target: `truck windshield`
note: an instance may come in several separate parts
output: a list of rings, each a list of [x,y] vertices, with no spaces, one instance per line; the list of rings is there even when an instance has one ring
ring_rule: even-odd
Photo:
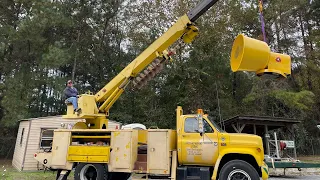
[[[219,132],[227,132],[223,130],[219,125],[214,122],[212,117],[209,116],[207,117],[208,119]]]

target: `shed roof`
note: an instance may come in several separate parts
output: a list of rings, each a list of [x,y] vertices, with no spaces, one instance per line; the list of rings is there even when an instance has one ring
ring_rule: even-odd
[[[45,120],[55,118],[62,118],[62,115],[55,115],[57,116],[51,116],[39,117],[33,118],[21,119],[17,122],[23,121],[27,121],[38,120]],[[116,123],[122,124],[122,123],[115,121],[111,120],[108,120],[108,121]],[[75,118],[74,120],[76,120]]]
[[[292,118],[277,117],[267,116],[243,116],[239,115],[225,120],[221,122],[226,126],[228,126],[234,123],[248,124],[265,125],[271,126],[275,128],[279,128],[285,126],[287,126],[299,123],[302,121]]]
[[[19,122],[22,121],[26,121],[39,120],[43,120],[51,118],[62,118],[62,115],[58,115],[56,116],[50,116],[40,117],[32,118],[20,119]]]

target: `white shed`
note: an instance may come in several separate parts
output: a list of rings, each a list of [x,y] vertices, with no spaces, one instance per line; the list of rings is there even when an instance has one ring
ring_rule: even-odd
[[[61,123],[70,123],[72,124],[77,122],[80,120],[67,120],[62,118],[62,116],[47,116],[49,117],[33,118],[20,120],[15,147],[12,164],[18,171],[29,170],[38,170],[44,168],[34,159],[34,155],[37,151],[49,148],[53,138],[53,130],[56,129],[61,128]],[[118,126],[119,129],[121,124],[117,122],[109,120],[108,127],[110,129],[114,129]]]

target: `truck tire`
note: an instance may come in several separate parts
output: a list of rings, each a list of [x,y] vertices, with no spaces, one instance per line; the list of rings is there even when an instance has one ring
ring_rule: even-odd
[[[108,180],[127,180],[131,175],[131,173],[127,173],[115,172],[111,172],[113,173],[109,173],[108,176]]]
[[[235,179],[235,180],[239,179],[248,180],[259,180],[260,178],[258,173],[254,167],[250,164],[244,161],[240,160],[232,160],[224,165],[220,171],[219,176],[219,180],[231,180]]]
[[[79,163],[76,167],[74,175],[74,180],[107,180],[108,176],[108,173],[107,166],[103,164],[85,163]]]

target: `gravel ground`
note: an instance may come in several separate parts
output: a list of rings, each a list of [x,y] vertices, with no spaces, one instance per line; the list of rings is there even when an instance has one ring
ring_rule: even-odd
[[[269,169],[270,175],[270,180],[297,180],[295,179],[302,180],[320,180],[320,169],[314,168],[311,168],[307,169],[303,169],[300,171],[299,171],[296,169],[286,169],[285,174],[284,176],[284,170],[282,169]]]
[[[320,180],[320,176],[285,176],[283,177],[270,177],[269,180]]]

